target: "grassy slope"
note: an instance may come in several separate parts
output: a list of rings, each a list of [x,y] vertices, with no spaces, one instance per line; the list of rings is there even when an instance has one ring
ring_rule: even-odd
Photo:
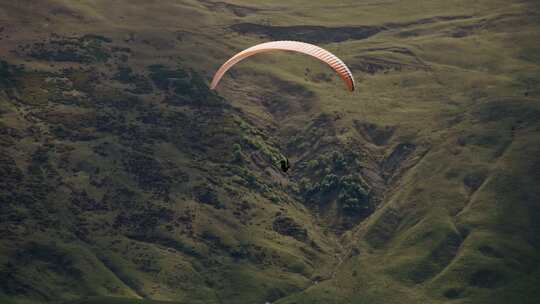
[[[235,75],[228,75],[221,84],[220,93],[246,113],[256,128],[279,127],[274,135],[285,134],[284,147],[292,134],[307,132],[305,126],[322,112],[341,116],[332,126],[332,146],[345,150],[360,150],[369,154],[378,170],[385,171],[384,160],[399,143],[410,142],[429,151],[424,157],[421,149],[397,165],[401,167],[414,166],[385,186],[384,198],[374,214],[342,236],[343,255],[335,257],[332,251],[339,250],[331,233],[319,233],[332,221],[323,212],[317,220],[297,203],[275,206],[253,193],[254,221],[263,225],[238,229],[238,225],[227,223],[233,214],[194,204],[179,189],[173,205],[176,210],[193,209],[198,213],[194,228],[199,235],[209,229],[230,246],[248,242],[277,252],[276,266],[257,268],[257,262],[232,263],[221,253],[209,252],[201,238],[180,238],[208,256],[217,255],[217,261],[205,259],[203,264],[179,252],[171,253],[154,244],[131,240],[106,232],[97,232],[92,246],[49,233],[36,235],[34,239],[61,239],[60,249],[67,251],[86,278],[87,285],[54,291],[61,282],[70,282],[69,275],[47,270],[40,279],[40,263],[20,266],[21,279],[33,286],[52,279],[50,287],[40,290],[51,297],[70,298],[81,294],[118,295],[159,299],[211,302],[217,297],[236,303],[276,298],[309,286],[309,279],[330,274],[332,266],[342,261],[333,278],[278,301],[282,303],[396,303],[439,302],[472,303],[501,301],[536,302],[539,295],[533,292],[538,284],[538,210],[538,118],[538,94],[533,85],[538,83],[538,11],[532,2],[480,1],[474,4],[464,1],[385,2],[342,2],[338,5],[314,4],[309,1],[266,2],[234,1],[230,4],[261,9],[238,16],[233,9],[194,1],[149,3],[55,1],[57,7],[70,7],[56,16],[30,17],[29,31],[8,26],[11,38],[4,38],[2,54],[11,62],[23,61],[7,52],[25,41],[33,41],[55,29],[66,34],[99,33],[120,43],[133,32],[133,42],[124,42],[136,51],[128,64],[139,71],[156,62],[172,66],[179,61],[209,77],[215,68],[235,51],[265,39],[236,33],[223,27],[242,21],[278,25],[398,25],[365,40],[352,40],[324,45],[352,66],[360,86],[356,93],[347,95],[334,75],[330,82],[313,81],[318,73],[332,73],[304,57],[276,54],[240,64]],[[309,234],[327,251],[318,257],[321,270],[299,265],[294,272],[283,268],[308,259],[297,241],[275,234],[265,219],[281,209],[309,228]],[[156,151],[158,161],[171,158],[191,176],[207,176],[212,167],[188,169],[192,157],[166,144]],[[300,92],[277,96],[286,105],[284,109],[261,106],[260,99],[271,99],[282,84],[267,75],[301,85],[315,95],[307,102]],[[354,120],[396,128],[384,145],[373,145],[355,125]],[[22,21],[27,13],[23,8],[5,4],[2,19]],[[319,151],[297,149],[294,144],[287,151],[292,159],[316,159]],[[381,62],[373,59],[386,60],[384,65],[372,75],[360,71],[366,62]],[[73,158],[87,159],[92,153],[84,144],[76,143]],[[14,114],[2,116],[2,122],[12,126],[29,124]],[[15,241],[3,241],[4,264],[10,257]],[[459,16],[454,20],[437,20],[419,24],[406,24],[438,16]],[[89,185],[85,174],[67,178],[72,184]],[[163,283],[170,279],[191,282],[192,286],[173,287]],[[27,153],[20,152],[16,163],[23,169],[26,165]],[[31,62],[26,65],[51,70],[45,62]],[[151,264],[146,272],[139,269],[144,256]],[[106,221],[108,216],[99,216],[93,226]],[[27,140],[21,151],[37,145]],[[216,273],[223,279],[207,282]],[[277,190],[276,195],[287,200],[285,193]],[[41,4],[48,9],[54,2]],[[114,291],[102,288],[115,285]],[[20,12],[13,16],[4,12]]]

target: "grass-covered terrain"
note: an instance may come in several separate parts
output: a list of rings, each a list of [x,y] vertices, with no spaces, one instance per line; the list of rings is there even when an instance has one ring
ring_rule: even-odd
[[[87,1],[45,0],[0,3],[0,302],[7,303],[337,303],[540,303],[540,42],[540,11],[536,1],[338,1],[154,1]],[[306,56],[290,54],[265,54],[244,61],[228,72],[215,92],[208,89],[210,77],[223,61],[247,46],[274,39],[292,39],[319,44],[342,58],[354,72],[358,89],[351,95],[330,69]],[[286,155],[294,165],[288,175],[281,172],[276,163]]]

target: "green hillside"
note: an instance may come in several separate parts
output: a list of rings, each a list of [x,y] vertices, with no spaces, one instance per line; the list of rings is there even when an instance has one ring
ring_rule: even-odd
[[[536,1],[410,1],[228,1],[163,0],[159,1],[109,1],[25,0],[0,4],[0,303],[297,303],[540,303],[540,108],[540,10]],[[269,40],[298,40],[318,44],[339,56],[349,65],[357,81],[357,90],[351,94],[329,68],[307,56],[285,53],[258,55],[231,68],[215,92],[208,89],[209,80],[221,63],[241,49]],[[284,157],[291,159],[292,169],[285,175],[276,164]]]

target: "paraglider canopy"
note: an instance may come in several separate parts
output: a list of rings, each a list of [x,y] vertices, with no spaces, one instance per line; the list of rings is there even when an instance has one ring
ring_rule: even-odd
[[[295,41],[274,41],[256,45],[242,51],[233,56],[222,65],[215,74],[211,83],[210,88],[215,89],[224,74],[234,65],[244,59],[259,53],[275,51],[291,51],[309,55],[318,59],[329,65],[342,79],[350,92],[355,89],[355,82],[352,74],[343,61],[328,51],[317,46],[307,43]]]

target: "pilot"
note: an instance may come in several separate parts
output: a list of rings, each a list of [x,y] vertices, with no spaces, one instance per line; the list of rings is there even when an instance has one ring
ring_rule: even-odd
[[[290,167],[289,160],[287,158],[280,160],[280,165],[281,169],[283,172],[287,172]]]

